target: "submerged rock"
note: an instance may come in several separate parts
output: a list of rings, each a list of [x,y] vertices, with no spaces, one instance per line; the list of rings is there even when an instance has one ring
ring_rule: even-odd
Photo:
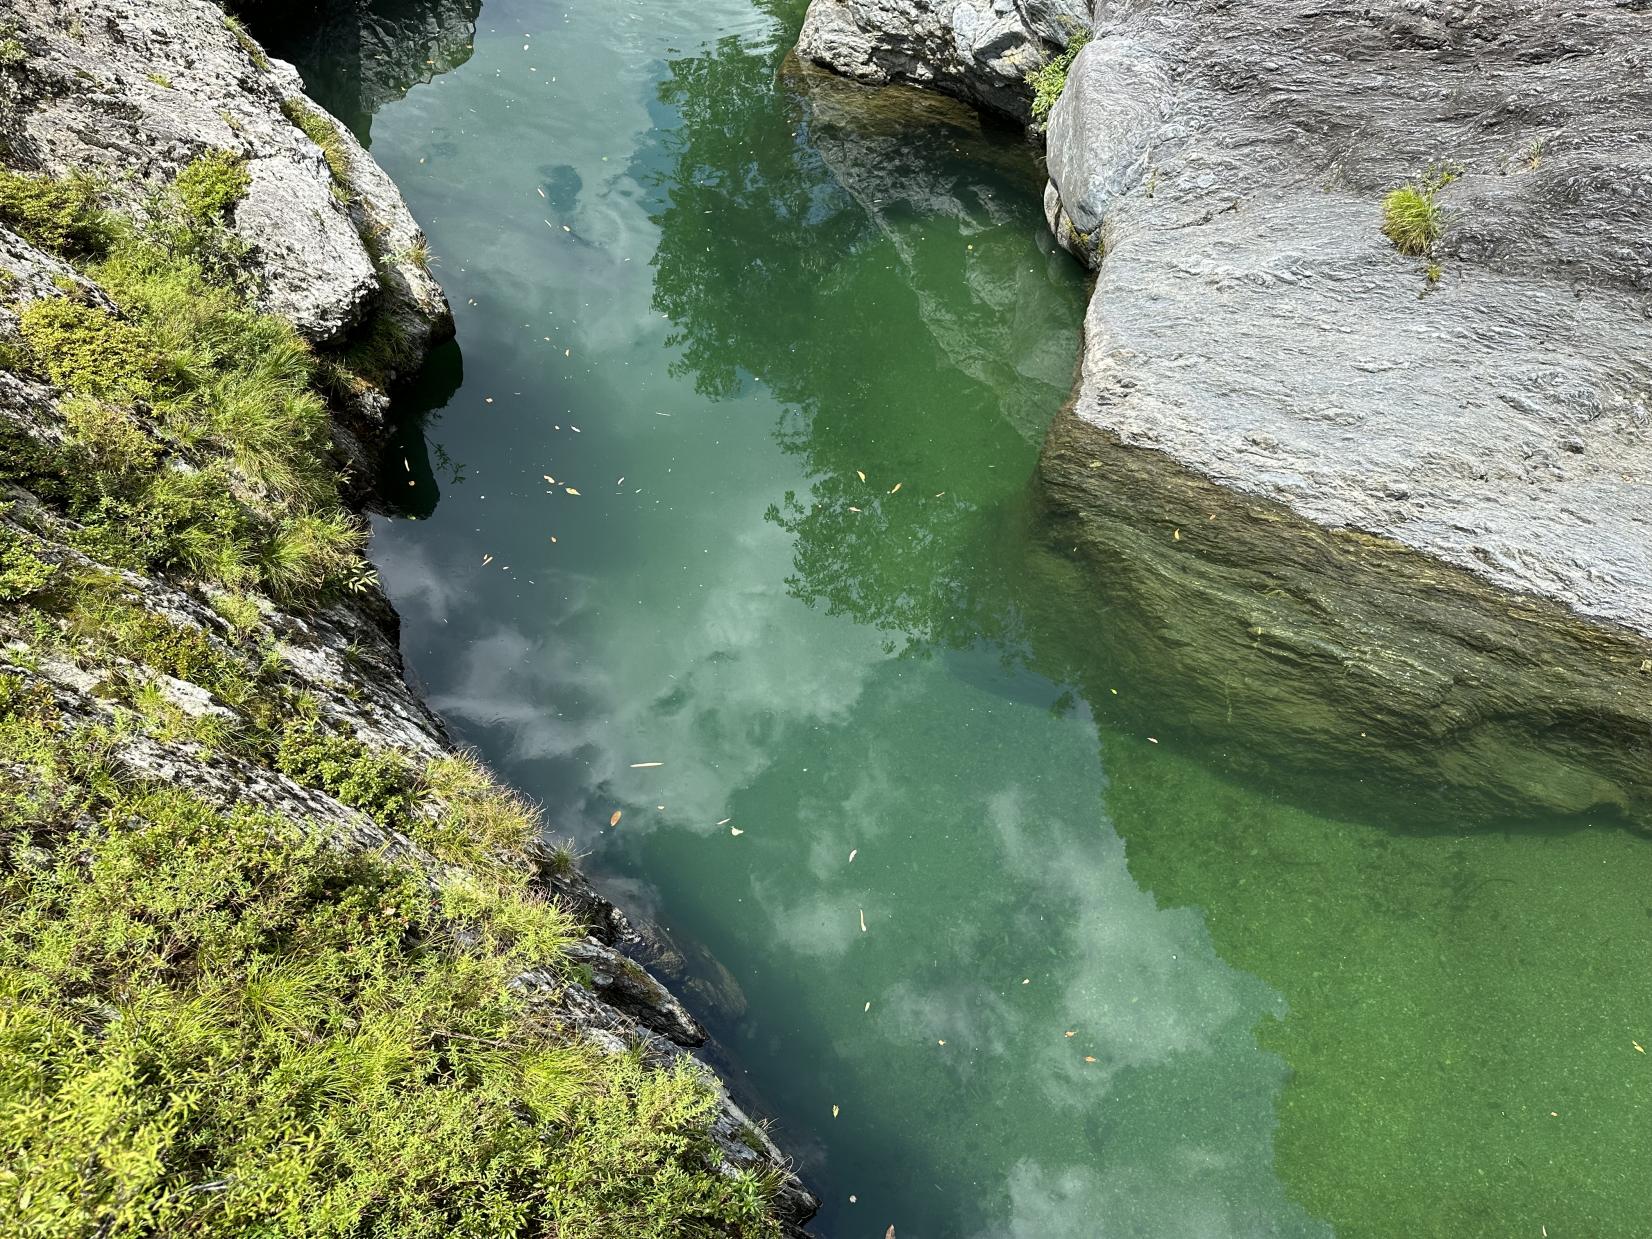
[[[1109,626],[1128,613],[1136,655],[1157,664],[1193,703],[1247,684],[1249,735],[1264,753],[1383,763],[1407,778],[1452,785],[1492,812],[1642,803],[1648,782],[1639,769],[1652,729],[1644,665],[1652,652],[1652,324],[1646,314],[1652,286],[1652,96],[1644,41],[1616,6],[1384,5],[1357,12],[1278,2],[1237,8],[1206,1],[1101,10],[1049,120],[1046,214],[1059,241],[1097,270],[1075,400],[1052,432],[1040,467],[1053,547],[1100,565]],[[998,71],[913,38],[908,17],[885,19],[882,5],[815,0],[811,26],[836,28],[849,8],[870,49],[857,62],[814,56],[844,71],[901,57],[933,58],[892,75],[995,104]],[[1437,235],[1408,257],[1384,234],[1383,196],[1410,183],[1434,209]]]

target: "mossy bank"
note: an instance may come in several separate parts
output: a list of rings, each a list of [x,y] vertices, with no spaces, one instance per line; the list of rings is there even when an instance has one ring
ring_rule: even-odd
[[[764,1235],[791,1232],[813,1205],[774,1146],[686,1050],[705,1035],[662,985],[618,950],[636,936],[543,835],[538,813],[461,752],[403,682],[392,614],[362,553],[364,526],[354,507],[391,381],[451,327],[416,227],[378,168],[238,25],[204,1],[17,5],[0,38],[0,519],[0,1227],[11,1235]]]

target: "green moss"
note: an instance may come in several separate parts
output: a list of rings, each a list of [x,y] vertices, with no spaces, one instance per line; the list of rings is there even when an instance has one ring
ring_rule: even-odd
[[[32,177],[0,168],[0,222],[41,248],[74,257],[97,253],[108,243],[113,225],[107,213],[100,208],[97,182],[89,176],[76,175],[60,180]]]
[[[245,158],[236,153],[224,150],[210,150],[195,159],[180,172],[176,180],[176,190],[186,210],[198,220],[209,221],[223,218],[247,194],[251,181]]]
[[[31,302],[20,315],[20,332],[38,371],[64,390],[106,400],[149,400],[155,397],[164,358],[143,330],[98,307],[59,297]]]
[[[1089,40],[1089,32],[1079,31],[1074,34],[1065,49],[1028,74],[1026,79],[1035,91],[1030,111],[1037,122],[1047,118],[1064,89],[1068,72],[1076,56]]]
[[[174,88],[174,84],[168,76],[157,72],[151,72],[145,74],[146,79],[160,88],[169,90]]]
[[[335,197],[347,202],[354,194],[348,157],[342,136],[335,122],[297,98],[287,98],[281,104],[282,113],[321,149],[332,178]]]

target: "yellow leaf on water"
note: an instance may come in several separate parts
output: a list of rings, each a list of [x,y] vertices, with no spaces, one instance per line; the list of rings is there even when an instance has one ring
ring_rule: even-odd
[[[731,827],[731,835],[735,837],[741,836],[744,832],[741,828]]]
[[[832,1107],[832,1115],[834,1118],[838,1117],[840,1110],[838,1105],[834,1104]]]
[[[1076,1036],[1076,1030],[1067,1030],[1064,1034],[1065,1037],[1070,1039]]]
[[[542,475],[547,483],[554,485],[556,484],[556,480],[551,475],[547,474],[546,475]]]
[[[859,910],[859,923],[861,932],[867,932],[867,928],[863,908]]]
[[[858,849],[852,849],[847,860],[852,863],[858,853]]]
[[[898,483],[887,493],[893,494],[899,491],[902,487],[903,483]]]
[[[576,488],[564,486],[566,494],[573,496],[578,496],[581,494]]]
[[[857,470],[857,475],[860,481],[864,483],[867,479],[866,475],[863,471]]]
[[[630,768],[636,769],[657,768],[663,766],[664,762],[652,761],[647,762],[631,763]]]
[[[482,560],[482,566],[485,566],[494,560],[492,554],[485,554]]]
[[[855,506],[851,506],[847,509],[852,512],[860,513],[861,509]]]
[[[611,827],[617,826],[622,818],[622,811],[616,809],[612,814],[609,821]]]
[[[1092,1064],[1097,1061],[1095,1057],[1086,1055],[1083,1060],[1087,1063]]]
[[[725,818],[717,822],[716,825],[720,826],[728,824],[733,819],[729,818]]]
[[[1643,1054],[1646,1052],[1643,1046],[1639,1043],[1632,1040],[1631,1044],[1636,1051]]]

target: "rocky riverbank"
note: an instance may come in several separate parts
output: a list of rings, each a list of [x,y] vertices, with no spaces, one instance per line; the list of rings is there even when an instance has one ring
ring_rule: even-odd
[[[1483,814],[1644,808],[1652,788],[1644,760],[1652,730],[1652,365],[1646,306],[1652,287],[1652,205],[1638,189],[1652,169],[1643,39],[1608,3],[1566,11],[1465,4],[1427,13],[1396,3],[1356,14],[1285,3],[1245,9],[1160,3],[1120,10],[1022,0],[925,4],[813,0],[799,54],[859,80],[931,85],[1024,120],[1033,114],[1032,72],[1078,44],[1047,124],[1046,214],[1057,239],[1097,272],[1074,399],[1049,434],[1039,477],[1048,551],[1090,583],[1096,639],[1145,671],[1185,729],[1243,752],[1238,764],[1289,778],[1342,757]],[[1385,197],[1399,189],[1425,204],[1429,225],[1405,254],[1386,231]]]
[[[0,1133],[13,1173],[0,1177],[0,1213],[22,1228],[192,1227],[210,1210],[226,1224],[289,1200],[308,1226],[322,1207],[456,1225],[486,1209],[497,1234],[551,1215],[619,1236],[706,1224],[741,1234],[796,1233],[816,1206],[773,1143],[690,1051],[706,1039],[694,1017],[635,958],[647,939],[538,836],[538,816],[455,748],[403,679],[394,614],[362,557],[358,506],[384,425],[388,385],[453,328],[417,225],[383,171],[232,16],[204,0],[25,0],[0,15],[0,724],[0,883],[5,889],[8,1029],[0,1073],[9,1108],[43,1115]],[[364,891],[397,891],[342,952],[293,945],[332,936]],[[185,1053],[177,1013],[192,1002],[216,1011]],[[442,1141],[461,1134],[464,1182],[445,1183]],[[213,1142],[251,1140],[273,1113],[285,1122],[266,1151]],[[348,963],[373,951],[406,961],[382,974]],[[259,1116],[222,1111],[243,1081]],[[404,1105],[403,1136],[368,1126]],[[292,882],[326,891],[294,913]],[[152,857],[119,882],[127,851],[148,848]],[[387,1003],[371,987],[426,986]],[[194,876],[211,872],[231,885],[190,891]],[[218,1097],[192,1074],[208,1067],[223,1084]],[[381,1164],[340,1170],[354,1149]],[[87,898],[108,902],[81,922]]]

